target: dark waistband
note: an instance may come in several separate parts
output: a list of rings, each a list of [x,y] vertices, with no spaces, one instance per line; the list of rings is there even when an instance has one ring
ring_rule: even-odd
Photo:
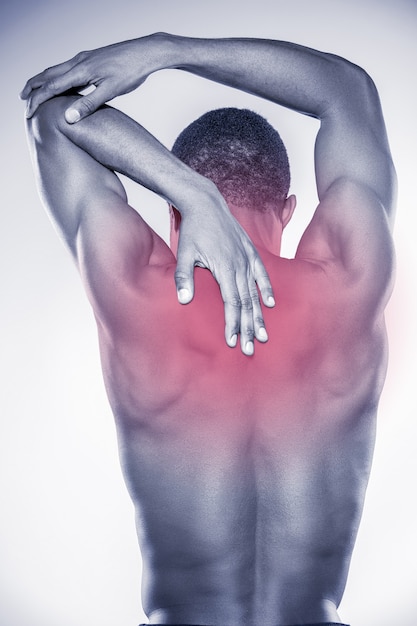
[[[302,624],[286,625],[289,626],[347,626],[349,625],[345,624],[330,622],[326,622],[324,623],[316,623]],[[169,626],[210,626],[212,625],[192,624],[170,624]],[[138,626],[167,626],[169,625],[163,624],[151,624],[153,625],[145,624],[141,624]],[[235,625],[238,626],[240,625]]]

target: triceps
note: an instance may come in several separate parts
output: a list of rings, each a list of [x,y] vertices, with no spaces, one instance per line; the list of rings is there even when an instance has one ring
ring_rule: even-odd
[[[38,190],[44,206],[73,255],[76,255],[76,238],[82,214],[86,209],[98,206],[101,198],[108,197],[109,192],[114,192],[126,202],[126,193],[116,174],[101,164],[73,141],[70,125],[66,123],[64,116],[65,109],[68,105],[69,97],[58,97],[41,104],[32,119],[27,120],[27,130]]]

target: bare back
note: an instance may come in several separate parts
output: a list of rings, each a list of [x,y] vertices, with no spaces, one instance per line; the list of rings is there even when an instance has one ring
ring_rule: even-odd
[[[313,263],[270,256],[264,259],[279,301],[275,310],[265,311],[270,340],[250,358],[225,346],[222,334],[223,309],[218,287],[208,271],[196,270],[196,297],[186,308],[177,303],[173,286],[174,264],[151,265],[140,273],[137,291],[125,305],[126,315],[122,331],[100,337],[104,375],[118,428],[123,471],[137,511],[138,532],[144,561],[143,603],[152,623],[284,624],[335,619],[331,609],[340,603],[362,508],[372,455],[376,410],[385,370],[385,336],[382,323],[368,327],[349,306],[349,288],[336,290],[334,279]]]

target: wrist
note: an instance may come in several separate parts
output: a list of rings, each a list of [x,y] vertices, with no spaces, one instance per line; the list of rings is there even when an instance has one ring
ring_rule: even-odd
[[[179,182],[175,190],[172,204],[177,208],[182,217],[194,215],[198,215],[202,212],[207,212],[209,206],[211,211],[216,212],[229,212],[226,203],[215,184],[210,180],[193,171],[186,173],[186,179]]]
[[[187,69],[193,65],[196,60],[196,56],[200,51],[199,44],[205,40],[162,32],[159,32],[152,35],[153,38],[161,53],[161,60],[163,64],[163,69]]]
[[[148,36],[150,42],[155,53],[155,71],[163,69],[173,69],[179,67],[184,57],[184,43],[188,38],[171,34],[164,32],[157,32]]]

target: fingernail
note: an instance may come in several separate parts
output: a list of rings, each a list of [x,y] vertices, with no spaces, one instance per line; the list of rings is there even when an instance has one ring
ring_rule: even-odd
[[[178,290],[178,294],[177,292],[179,302],[183,304],[188,303],[190,299],[190,294],[189,290],[185,288],[182,288]]]
[[[254,345],[252,341],[248,341],[245,346],[245,350],[247,355],[253,355],[254,351]]]
[[[272,306],[271,307],[275,306],[275,299],[271,296],[269,296],[267,300],[267,301],[268,306]]]
[[[231,347],[235,347],[237,343],[237,334],[234,334],[230,339],[229,344]]]
[[[259,339],[265,340],[265,342],[268,338],[268,336],[265,328],[264,327],[260,327],[262,328],[259,328],[258,333]]]
[[[68,123],[74,123],[79,121],[80,119],[80,113],[75,109],[69,108],[65,113],[65,118]]]

